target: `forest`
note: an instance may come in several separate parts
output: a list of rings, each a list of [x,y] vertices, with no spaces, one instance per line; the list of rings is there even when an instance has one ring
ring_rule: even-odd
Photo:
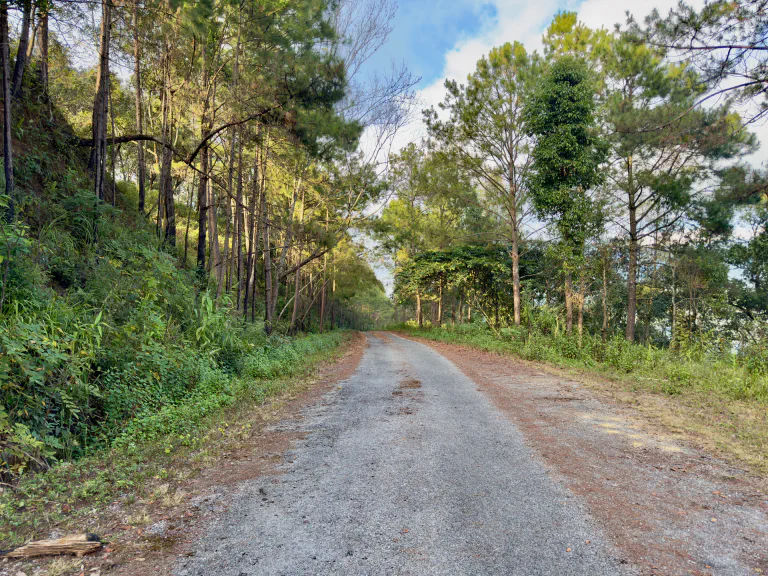
[[[171,434],[189,437],[201,420],[245,394],[268,395],[270,380],[298,372],[343,344],[346,330],[388,327],[506,347],[529,360],[568,361],[642,375],[673,395],[688,386],[708,386],[726,399],[768,402],[766,174],[754,128],[763,124],[768,108],[767,14],[764,0],[712,1],[699,11],[685,6],[608,29],[590,29],[572,12],[558,12],[545,32],[539,52],[512,40],[489,51],[466,81],[447,81],[440,106],[418,111],[415,77],[404,64],[372,72],[365,64],[387,41],[397,6],[392,0],[0,0],[3,127],[0,246],[0,481],[11,484],[31,472]],[[412,122],[423,122],[425,137],[401,146],[396,137]],[[395,279],[391,298],[371,265],[387,266]]]
[[[407,114],[415,79],[402,67],[363,76],[359,70],[386,38],[395,4],[384,2],[185,0],[88,1],[27,0],[0,3],[3,79],[4,172],[0,247],[0,481],[10,482],[57,464],[169,434],[189,434],[202,419],[248,393],[260,399],[271,393],[272,380],[301,371],[341,346],[344,328],[363,329],[383,321],[393,307],[368,263],[359,231],[372,216],[367,210],[385,194],[379,155]],[[369,150],[358,145],[364,131]]]
[[[669,14],[653,13],[640,22],[632,18],[614,30],[588,28],[571,12],[557,13],[544,34],[542,54],[511,41],[490,51],[464,82],[447,81],[444,101],[424,112],[427,137],[400,150],[391,160],[392,199],[371,227],[381,253],[395,268],[396,319],[407,329],[442,327],[431,335],[509,351],[531,360],[609,368],[616,374],[636,373],[655,389],[676,395],[688,387],[716,391],[721,401],[768,400],[765,360],[766,314],[765,284],[767,223],[765,158],[752,128],[762,126],[768,109],[765,47],[767,18],[764,2],[712,2],[699,12],[683,4]]]

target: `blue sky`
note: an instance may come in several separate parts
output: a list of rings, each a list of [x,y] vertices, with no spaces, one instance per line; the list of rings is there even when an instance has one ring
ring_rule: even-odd
[[[460,40],[481,34],[484,27],[498,15],[494,4],[488,3],[478,5],[474,2],[450,0],[437,0],[433,2],[426,2],[415,0],[401,0],[393,24],[394,28],[386,46],[376,54],[367,64],[367,68],[372,70],[386,68],[393,61],[397,63],[405,62],[414,75],[422,78],[422,86],[429,85],[441,76],[446,55]]]
[[[478,59],[494,46],[514,40],[521,41],[529,50],[540,49],[540,36],[558,10],[570,10],[578,12],[582,21],[593,28],[612,28],[615,23],[625,21],[628,8],[640,19],[655,7],[664,13],[676,4],[677,0],[398,0],[398,10],[393,23],[393,30],[386,45],[366,63],[366,70],[387,70],[393,62],[397,64],[405,62],[414,75],[421,77],[419,88],[426,105],[435,104],[442,98],[442,84],[446,78],[462,80],[473,70]],[[703,0],[692,0],[696,5]]]

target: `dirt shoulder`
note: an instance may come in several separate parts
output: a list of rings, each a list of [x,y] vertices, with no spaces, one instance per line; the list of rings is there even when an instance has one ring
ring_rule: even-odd
[[[169,481],[157,477],[148,497],[134,501],[116,501],[106,510],[94,510],[93,524],[108,543],[102,551],[81,559],[68,557],[46,558],[34,561],[0,563],[0,575],[45,574],[60,576],[71,574],[138,576],[148,574],[170,574],[175,561],[180,557],[191,553],[191,546],[214,517],[227,509],[231,497],[243,482],[261,476],[276,474],[284,454],[301,435],[275,423],[300,419],[303,408],[319,401],[336,383],[349,377],[357,368],[366,346],[365,336],[356,332],[337,361],[323,362],[309,377],[298,377],[290,381],[283,393],[258,406],[246,405],[238,406],[223,415],[216,439],[207,447],[205,458],[173,463],[178,468],[188,467],[188,473],[171,475],[182,480]]]
[[[591,387],[537,365],[459,345],[407,337],[434,348],[461,369],[524,434],[528,442],[561,481],[582,498],[610,538],[644,574],[673,575],[743,574],[745,565],[752,574],[768,574],[768,502],[764,482],[692,445],[680,432],[665,428],[657,420],[613,398],[607,387],[602,392],[596,384]]]

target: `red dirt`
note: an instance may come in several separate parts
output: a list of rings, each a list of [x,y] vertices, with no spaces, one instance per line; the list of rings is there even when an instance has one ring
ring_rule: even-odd
[[[643,575],[768,574],[768,499],[756,482],[745,473],[675,440],[628,408],[574,382],[537,370],[535,366],[473,348],[413,338],[435,349],[461,369],[522,432],[531,446],[550,468],[550,473],[562,481],[585,502],[591,514],[602,526],[607,535],[624,555],[623,560],[640,567]]]

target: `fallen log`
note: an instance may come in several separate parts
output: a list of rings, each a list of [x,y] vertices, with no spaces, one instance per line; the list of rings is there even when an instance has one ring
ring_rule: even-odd
[[[35,541],[29,543],[25,545],[2,554],[2,557],[13,558],[23,558],[52,555],[70,554],[81,557],[97,550],[102,546],[100,539],[97,535],[84,533],[71,535],[56,539]]]

